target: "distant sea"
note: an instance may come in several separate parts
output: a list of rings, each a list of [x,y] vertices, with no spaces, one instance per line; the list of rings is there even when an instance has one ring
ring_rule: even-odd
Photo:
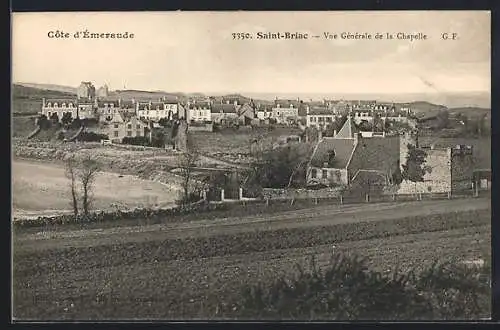
[[[320,101],[324,99],[339,100],[337,99],[352,100],[375,100],[383,102],[391,102],[402,103],[409,102],[424,101],[436,104],[444,105],[450,108],[465,107],[470,107],[491,108],[491,94],[484,92],[445,93],[419,93],[397,94],[382,93],[378,94],[349,93],[345,94],[335,93],[249,93],[241,92],[240,94],[250,98],[266,100],[272,101],[277,97],[281,99],[292,99],[299,98],[305,101]]]

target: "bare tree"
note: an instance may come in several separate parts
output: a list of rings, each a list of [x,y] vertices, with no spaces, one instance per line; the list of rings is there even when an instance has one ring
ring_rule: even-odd
[[[193,182],[193,169],[195,168],[197,160],[199,159],[199,154],[197,149],[195,146],[191,136],[188,133],[187,137],[186,150],[182,155],[179,163],[180,173],[182,177],[182,194],[181,203],[183,204],[189,201],[190,194],[192,191],[191,187]]]
[[[78,176],[80,180],[82,189],[82,206],[84,214],[87,215],[91,208],[93,200],[92,192],[94,183],[97,175],[100,170],[99,164],[95,160],[90,157],[92,156],[88,156],[83,159],[81,163],[81,167],[78,172]]]
[[[70,187],[72,200],[71,201],[74,217],[78,216],[79,211],[78,206],[78,197],[76,187],[76,162],[73,155],[66,160],[66,175],[70,180]]]

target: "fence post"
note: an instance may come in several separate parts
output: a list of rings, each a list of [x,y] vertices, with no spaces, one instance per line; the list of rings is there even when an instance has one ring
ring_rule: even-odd
[[[318,203],[318,198],[316,196],[315,201],[316,206]]]
[[[394,194],[392,194],[392,200],[395,201],[396,199],[396,195]]]
[[[366,194],[365,197],[366,202],[369,202],[369,194]]]
[[[341,194],[340,199],[340,205],[343,205],[343,197]]]
[[[447,193],[447,198],[450,199],[451,199],[451,193],[449,190]]]
[[[221,201],[224,201],[225,197],[225,194],[224,189],[221,189]]]
[[[418,196],[418,200],[421,201],[422,199],[422,193],[419,193]]]
[[[240,186],[239,191],[239,199],[242,200],[243,198],[243,190]]]
[[[270,198],[266,197],[266,206],[269,206],[269,199]]]

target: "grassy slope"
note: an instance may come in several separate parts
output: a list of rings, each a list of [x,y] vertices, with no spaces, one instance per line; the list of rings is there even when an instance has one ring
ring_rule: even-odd
[[[37,88],[23,86],[15,84],[13,86],[13,107],[11,111],[13,114],[20,113],[36,113],[41,111],[42,98],[73,98],[77,95],[71,93]]]

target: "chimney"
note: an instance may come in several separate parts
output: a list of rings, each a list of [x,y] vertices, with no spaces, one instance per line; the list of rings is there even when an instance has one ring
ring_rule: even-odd
[[[306,113],[308,116],[310,112],[310,108],[308,104],[306,107]]]
[[[230,101],[228,100],[226,100],[226,104],[230,104]]]
[[[237,106],[238,105],[238,101],[236,100],[233,102],[234,106]]]
[[[337,134],[337,130],[335,129],[333,133],[333,137],[336,137]]]
[[[43,98],[42,99],[42,107],[46,107],[45,106],[46,101],[45,100],[47,99]]]

